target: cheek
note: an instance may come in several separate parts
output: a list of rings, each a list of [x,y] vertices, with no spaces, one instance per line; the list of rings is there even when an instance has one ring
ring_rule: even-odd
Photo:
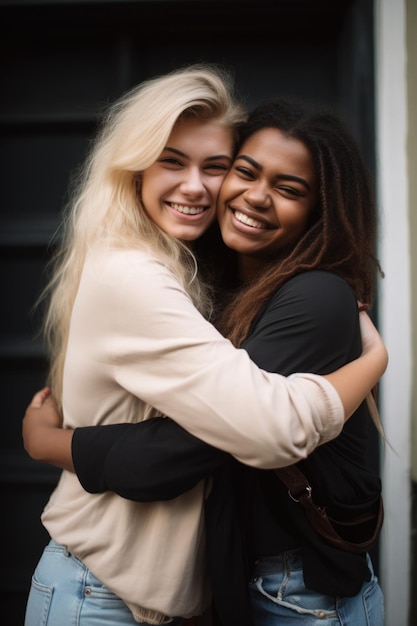
[[[140,197],[145,208],[147,203],[152,200],[153,190],[155,186],[153,181],[154,177],[150,171],[145,171],[142,175],[140,184],[138,188],[139,197]]]
[[[206,188],[209,189],[211,196],[216,204],[219,200],[224,179],[224,177],[220,176],[217,177],[214,177],[207,182],[206,184]]]
[[[218,199],[218,206],[220,211],[224,210],[226,205],[240,193],[242,193],[238,190],[238,186],[233,182],[233,176],[229,175],[225,177],[221,186]]]
[[[175,172],[150,168],[150,169],[143,174],[140,190],[140,198],[145,209],[151,214],[159,211],[161,207],[161,203],[163,199],[171,194],[173,189],[177,186],[178,178],[178,174]]]
[[[221,189],[220,191],[216,206],[217,219],[221,227],[225,220],[225,215],[226,211],[224,197]]]
[[[216,221],[217,217],[216,209],[214,206],[210,211],[210,217],[207,218],[207,227],[211,225]]]
[[[309,207],[301,206],[293,207],[295,206],[291,205],[287,209],[286,213],[281,213],[280,219],[281,223],[287,227],[289,231],[291,231],[295,234],[301,235],[305,233],[309,226],[309,220],[311,211]]]

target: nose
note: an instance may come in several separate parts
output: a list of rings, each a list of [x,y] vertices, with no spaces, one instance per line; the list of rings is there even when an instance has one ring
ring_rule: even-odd
[[[190,195],[197,196],[201,195],[205,193],[205,187],[201,173],[200,168],[188,168],[184,173],[184,177],[182,182],[180,186],[181,191],[186,195]]]
[[[260,181],[251,184],[244,193],[244,197],[247,202],[254,208],[260,210],[266,209],[270,207],[272,202],[271,196],[269,188],[267,184]]]

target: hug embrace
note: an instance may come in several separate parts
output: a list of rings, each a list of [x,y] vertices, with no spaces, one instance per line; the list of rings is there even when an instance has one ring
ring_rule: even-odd
[[[218,68],[198,64],[145,82],[121,98],[109,110],[86,163],[65,224],[64,244],[57,257],[49,287],[45,330],[52,359],[48,387],[34,396],[23,421],[24,446],[32,458],[64,468],[60,480],[41,517],[51,537],[33,575],[24,625],[60,626],[70,621],[83,626],[132,624],[185,624],[191,620],[220,625],[264,626],[299,623],[383,626],[383,597],[370,560],[368,537],[377,538],[382,484],[367,463],[368,430],[373,425],[366,398],[386,369],[388,352],[366,312],[359,312],[358,302],[372,306],[375,275],[380,269],[374,255],[376,218],[371,182],[357,146],[340,120],[334,114],[284,99],[261,104],[248,114],[234,97],[230,77]],[[331,544],[315,530],[297,498],[291,498],[276,469],[296,465],[306,475],[313,502],[337,521],[341,537],[359,549],[348,552]]]

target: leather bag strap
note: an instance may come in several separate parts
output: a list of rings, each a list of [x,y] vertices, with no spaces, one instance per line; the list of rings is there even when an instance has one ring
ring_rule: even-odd
[[[292,466],[274,470],[279,479],[287,486],[289,495],[295,502],[299,502],[303,507],[311,524],[322,538],[329,544],[341,550],[353,553],[363,553],[368,551],[376,543],[383,521],[383,502],[380,496],[379,507],[377,514],[369,514],[348,522],[336,522],[340,526],[346,525],[350,527],[374,521],[373,525],[374,529],[371,536],[365,541],[357,543],[350,542],[344,539],[339,535],[334,526],[335,521],[330,519],[327,515],[325,508],[321,508],[315,505],[312,498],[312,489],[306,477],[300,469],[296,466]]]

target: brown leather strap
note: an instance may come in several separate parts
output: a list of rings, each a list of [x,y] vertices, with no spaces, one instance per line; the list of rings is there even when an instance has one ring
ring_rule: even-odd
[[[336,522],[328,517],[326,510],[315,505],[312,498],[312,489],[305,476],[297,466],[291,466],[274,470],[279,479],[287,486],[289,496],[295,501],[300,503],[303,507],[311,524],[324,540],[331,545],[341,550],[353,553],[361,553],[366,552],[371,549],[376,542],[383,522],[383,504],[382,497],[380,498],[379,509],[376,515],[372,514],[367,515],[348,522]],[[341,537],[337,532],[333,524],[336,523],[341,526],[356,526],[373,521],[373,531],[371,536],[365,541],[358,543],[349,542]]]

